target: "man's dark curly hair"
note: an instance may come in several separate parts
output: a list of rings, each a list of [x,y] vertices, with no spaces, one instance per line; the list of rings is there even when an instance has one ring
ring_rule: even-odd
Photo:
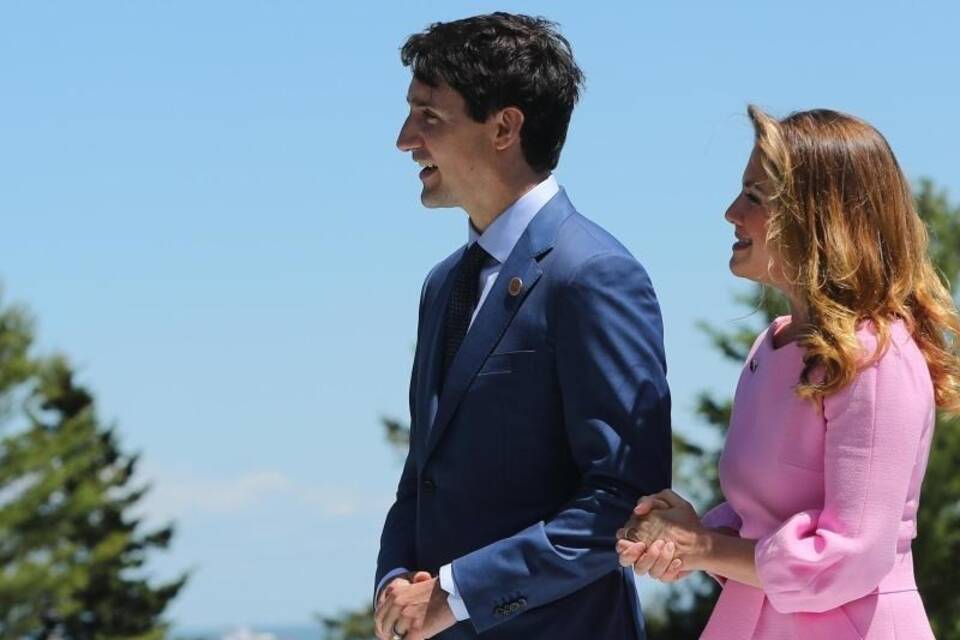
[[[499,12],[450,22],[433,24],[423,32],[410,36],[400,50],[403,66],[409,66],[417,80],[434,87],[443,81],[464,98],[469,115],[476,121],[483,122],[495,111],[511,106],[521,110],[525,117],[521,132],[521,147],[528,164],[538,173],[556,168],[572,112],[585,78],[574,60],[570,44],[557,30],[557,25],[543,18]]]

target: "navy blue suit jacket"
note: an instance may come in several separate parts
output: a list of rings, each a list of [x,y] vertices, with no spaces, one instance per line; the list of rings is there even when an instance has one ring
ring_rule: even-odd
[[[643,621],[630,571],[618,567],[614,535],[627,519],[638,497],[669,487],[671,468],[670,405],[659,308],[650,280],[637,260],[607,232],[577,213],[562,190],[537,213],[511,253],[455,357],[439,395],[444,313],[462,248],[437,265],[427,277],[421,297],[417,344],[410,390],[411,442],[395,499],[383,529],[376,581],[397,567],[435,572],[452,561],[453,575],[471,617],[437,637],[446,638],[621,640],[643,637]],[[509,285],[516,277],[524,284],[516,296]]]

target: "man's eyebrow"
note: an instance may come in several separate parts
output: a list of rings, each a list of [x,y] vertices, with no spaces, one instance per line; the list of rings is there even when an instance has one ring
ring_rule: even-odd
[[[422,98],[407,96],[407,103],[412,106],[417,107],[424,107],[433,106],[431,102]]]

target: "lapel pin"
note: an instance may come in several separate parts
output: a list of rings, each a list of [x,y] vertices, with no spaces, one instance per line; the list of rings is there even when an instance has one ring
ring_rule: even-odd
[[[755,372],[756,371],[758,367],[758,363],[756,359],[755,358],[750,360],[749,367],[751,372]]]
[[[509,282],[508,291],[509,295],[515,297],[521,293],[523,289],[523,282],[521,278],[517,277],[513,277]]]

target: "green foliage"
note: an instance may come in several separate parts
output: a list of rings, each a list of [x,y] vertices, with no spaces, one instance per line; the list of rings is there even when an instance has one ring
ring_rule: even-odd
[[[384,428],[385,437],[388,443],[399,453],[405,455],[409,441],[409,426],[394,418],[387,417],[383,417],[380,422]]]
[[[0,426],[13,410],[13,391],[30,376],[33,370],[33,364],[29,357],[28,353],[32,338],[32,331],[30,319],[22,309],[12,308],[0,309]],[[0,289],[0,301],[2,301],[2,289]]]
[[[937,638],[944,640],[960,640],[960,591],[949,567],[955,567],[960,553],[960,431],[960,418],[950,419],[939,414],[921,496],[918,518],[918,535],[913,544],[915,568],[918,585]],[[929,180],[920,183],[916,196],[918,211],[930,229],[932,258],[938,269],[951,286],[955,299],[960,291],[960,205],[951,206],[945,192],[936,190]]]
[[[131,485],[138,457],[121,452],[114,430],[99,424],[90,392],[75,383],[72,369],[63,357],[33,358],[28,355],[33,336],[28,318],[18,309],[0,309],[0,405],[5,408],[1,423],[11,431],[0,442],[0,637],[39,639],[58,637],[81,640],[135,639],[152,640],[165,637],[167,626],[160,616],[185,583],[186,576],[154,587],[141,574],[149,551],[168,547],[172,536],[171,526],[143,533],[140,521],[130,514],[147,489]]]
[[[956,567],[960,546],[960,428],[960,419],[948,420],[942,416],[937,423],[929,462],[923,486],[918,521],[918,536],[913,545],[915,569],[919,589],[934,628],[935,636],[943,640],[960,640],[960,597],[955,572],[949,567]]]
[[[958,293],[957,287],[960,282],[960,204],[951,206],[946,191],[936,189],[930,180],[925,179],[920,181],[915,197],[918,212],[926,223],[930,234],[930,254],[934,263],[947,282],[952,283],[955,299]]]
[[[376,640],[373,617],[373,609],[372,605],[364,609],[353,612],[346,612],[337,617],[331,617],[315,616],[323,629],[323,640]]]

